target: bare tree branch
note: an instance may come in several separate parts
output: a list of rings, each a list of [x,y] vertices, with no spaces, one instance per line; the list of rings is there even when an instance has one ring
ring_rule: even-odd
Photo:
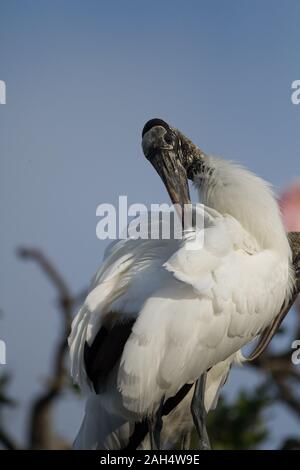
[[[55,351],[52,375],[49,380],[46,390],[34,400],[30,418],[29,449],[42,449],[57,448],[59,439],[55,434],[53,430],[51,415],[52,411],[52,406],[62,392],[66,382],[65,359],[67,348],[67,340],[70,330],[73,306],[75,299],[62,276],[45,255],[39,250],[35,249],[21,248],[18,253],[20,257],[34,261],[38,264],[57,290],[63,322],[61,337],[56,347]],[[65,442],[62,446],[65,447]]]
[[[32,248],[27,248],[21,247],[17,252],[20,258],[27,259],[34,261],[38,264],[44,273],[50,280],[59,293],[60,304],[64,307],[63,314],[68,316],[70,304],[73,305],[74,298],[69,289],[65,281],[62,276],[45,255],[40,250]]]

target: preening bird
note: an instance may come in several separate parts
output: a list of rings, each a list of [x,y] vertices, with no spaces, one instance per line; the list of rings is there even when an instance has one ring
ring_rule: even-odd
[[[71,370],[74,381],[89,393],[84,420],[75,443],[75,448],[127,448],[134,443],[138,433],[144,439],[148,431],[152,449],[160,446],[160,430],[162,446],[174,441],[174,421],[191,405],[192,416],[200,439],[200,448],[209,448],[209,442],[205,427],[205,413],[214,405],[232,363],[241,359],[240,349],[260,334],[270,329],[289,303],[294,285],[291,250],[281,219],[277,203],[269,184],[251,172],[236,164],[204,153],[162,120],[154,119],[145,124],[142,141],[144,153],[161,177],[173,203],[183,208],[190,200],[187,177],[193,181],[204,205],[201,210],[203,237],[197,238],[198,227],[190,226],[181,239],[121,240],[112,244],[107,251],[103,264],[96,275],[87,298],[74,320],[69,340],[71,361]],[[179,430],[184,434],[190,425],[190,421]]]

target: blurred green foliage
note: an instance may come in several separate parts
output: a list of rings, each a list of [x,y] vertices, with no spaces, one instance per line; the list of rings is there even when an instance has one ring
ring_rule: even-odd
[[[258,387],[252,392],[241,391],[233,403],[229,402],[223,397],[220,398],[217,408],[209,414],[208,421],[208,432],[214,449],[233,449],[237,450],[246,449],[253,449],[257,448],[268,438],[270,433],[266,423],[265,412],[267,408],[272,402],[267,384]]]

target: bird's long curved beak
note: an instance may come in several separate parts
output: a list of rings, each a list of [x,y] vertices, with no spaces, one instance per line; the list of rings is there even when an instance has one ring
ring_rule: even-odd
[[[173,204],[180,207],[183,212],[185,204],[190,204],[190,196],[187,175],[186,171],[180,159],[178,152],[178,138],[176,134],[165,122],[159,119],[154,119],[146,123],[143,132],[143,139],[142,144],[144,153],[146,157],[151,163],[161,178],[167,190]]]
[[[154,167],[164,183],[173,204],[177,204],[184,208],[184,205],[190,203],[190,198],[187,175],[185,170],[179,161],[174,151],[162,149],[154,153],[150,158],[151,163]]]

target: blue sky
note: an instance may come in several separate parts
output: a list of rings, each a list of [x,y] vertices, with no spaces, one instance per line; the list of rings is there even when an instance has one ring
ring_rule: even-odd
[[[168,201],[165,191],[156,175],[142,156],[140,143],[143,124],[151,117],[161,117],[190,136],[205,151],[241,162],[274,184],[278,191],[299,176],[299,141],[300,107],[291,104],[291,82],[300,78],[299,61],[300,30],[299,26],[300,4],[298,0],[264,0],[134,1],[2,0],[0,4],[0,78],[7,84],[7,104],[0,106],[0,136],[1,173],[0,201],[2,218],[1,243],[1,309],[4,314],[1,324],[0,338],[7,341],[8,369],[14,372],[13,391],[20,402],[20,409],[7,413],[11,428],[21,437],[24,430],[24,410],[33,393],[40,389],[48,372],[51,349],[60,325],[55,303],[55,293],[34,265],[19,262],[15,255],[16,246],[25,245],[40,247],[52,258],[75,290],[85,287],[100,263],[106,243],[96,239],[96,206],[102,202],[116,202],[120,194],[128,195],[129,201],[145,203]],[[80,421],[82,406],[74,397],[67,396],[60,402],[56,421],[59,430],[72,438]],[[281,407],[271,412],[273,435],[269,445],[274,446],[283,433],[288,434],[297,430],[297,423]],[[232,394],[243,381],[250,387],[258,380],[256,375],[245,372],[235,372],[227,388]]]

